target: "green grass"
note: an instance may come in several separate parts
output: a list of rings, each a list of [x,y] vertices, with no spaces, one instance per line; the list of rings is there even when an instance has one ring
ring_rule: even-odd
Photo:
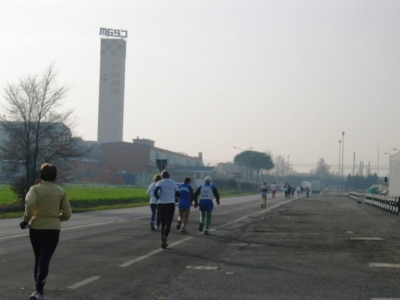
[[[96,187],[74,186],[63,186],[63,188],[66,192],[69,200],[71,201],[106,200],[112,200],[119,199],[117,200],[126,199],[144,199],[148,200],[150,198],[146,193],[147,189],[143,188],[121,187],[108,187],[100,186]]]
[[[71,204],[73,212],[99,211],[103,210],[144,206],[148,205],[149,201],[149,196],[146,194],[147,188],[122,187],[104,186],[71,186],[61,186],[66,192]],[[15,197],[8,185],[0,185],[0,205],[9,205],[14,204]],[[241,196],[252,195],[255,193],[240,193],[236,191],[220,191],[221,198]],[[0,219],[21,217],[24,212],[8,212],[0,213]]]
[[[13,204],[16,197],[8,185],[0,185],[0,204]]]

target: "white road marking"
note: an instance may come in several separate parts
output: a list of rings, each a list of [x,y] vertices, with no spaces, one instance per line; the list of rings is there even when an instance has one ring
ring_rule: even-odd
[[[102,277],[100,276],[93,276],[84,280],[74,284],[66,288],[71,289],[76,289],[82,286],[92,282],[99,279],[100,278]]]
[[[168,248],[173,247],[180,244],[185,242],[193,238],[194,237],[188,237],[186,238],[181,240],[173,243],[168,246]]]
[[[11,236],[0,238],[0,240],[10,239],[15,238],[27,236],[29,236],[29,234],[23,234],[19,235]]]
[[[365,241],[363,240],[368,241],[381,241],[385,240],[384,238],[374,237],[359,237],[357,238],[350,238],[350,240],[356,240]]]
[[[220,268],[217,266],[186,266],[187,269],[202,270],[217,270]]]
[[[400,264],[396,264],[382,263],[369,263],[369,267],[372,268],[400,268]]]
[[[217,227],[217,228],[221,228],[238,222],[251,216],[267,212],[269,212],[273,209],[280,206],[291,202],[295,200],[297,200],[300,198],[295,198],[297,199],[294,199],[283,202],[278,203],[267,209],[262,210],[258,212],[251,214],[248,215],[240,218],[236,220],[229,222],[223,225]]]
[[[231,246],[247,246],[250,244],[240,243],[238,244],[228,244]]]
[[[130,265],[148,258],[160,252],[165,251],[164,249],[159,249],[152,251],[147,254],[144,255],[133,259],[126,262],[118,266],[121,267],[126,267],[130,266]],[[266,212],[270,210],[298,199],[300,198],[296,198],[288,201],[279,203],[273,206],[268,209],[265,209],[260,212],[254,213],[238,219],[221,226],[217,227],[218,228],[219,228],[238,222],[243,219],[247,218],[250,216]],[[170,248],[185,242],[192,239],[194,237],[189,237],[184,239],[183,239],[174,243],[169,245],[168,248]],[[204,234],[204,232],[200,232],[199,234]],[[209,231],[213,231],[216,229],[212,229]]]
[[[121,267],[126,267],[130,266],[130,265],[145,259],[150,257],[160,252],[165,251],[164,249],[159,249],[152,251],[147,254],[136,258],[128,261],[118,266]],[[170,248],[185,242],[193,238],[194,237],[188,237],[186,238],[181,240],[173,243],[168,246],[168,248]]]
[[[371,300],[400,300],[400,298],[371,298]]]
[[[93,224],[85,225],[74,227],[66,228],[61,230],[64,231],[78,229],[90,227],[93,227],[103,225],[115,223],[118,221],[108,221],[110,222],[97,223]]]
[[[73,227],[65,228],[61,229],[61,231],[65,231],[78,229],[97,226],[110,224],[120,222],[125,222],[129,220],[123,219],[120,220],[113,221],[98,223],[85,225]],[[22,235],[17,235],[4,237],[0,238],[0,240],[3,240],[15,238],[29,236],[29,234],[20,234]],[[143,217],[133,218],[134,220],[148,218],[148,216]]]

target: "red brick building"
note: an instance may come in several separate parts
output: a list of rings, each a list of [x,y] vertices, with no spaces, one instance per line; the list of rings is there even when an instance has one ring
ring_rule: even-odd
[[[113,172],[140,173],[153,173],[158,171],[156,164],[156,159],[168,159],[168,164],[167,169],[173,169],[177,166],[186,166],[199,167],[203,166],[202,153],[199,153],[199,156],[190,156],[183,153],[175,152],[155,147],[155,141],[147,139],[142,139],[136,138],[132,143],[124,142],[105,143],[101,144],[102,150],[102,169]]]

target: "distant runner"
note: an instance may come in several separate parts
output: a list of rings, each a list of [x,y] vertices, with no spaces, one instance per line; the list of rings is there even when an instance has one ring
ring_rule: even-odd
[[[211,177],[207,175],[204,179],[205,183],[201,185],[197,188],[195,194],[194,192],[195,207],[197,207],[197,198],[200,194],[200,200],[198,204],[201,214],[200,218],[199,231],[203,232],[205,218],[207,217],[207,222],[204,231],[204,236],[209,234],[208,230],[211,223],[212,211],[214,207],[212,199],[213,195],[215,196],[217,205],[221,204],[220,203],[220,197],[217,189],[211,182]]]
[[[305,189],[306,194],[307,198],[309,198],[310,192],[310,188],[307,186]]]
[[[188,221],[190,213],[190,206],[191,208],[194,192],[193,194],[193,189],[190,185],[191,179],[189,178],[185,178],[184,183],[185,184],[181,184],[178,188],[180,195],[180,196],[178,204],[179,214],[178,219],[178,223],[176,227],[179,230],[183,233],[187,233],[186,226],[188,223]],[[183,225],[182,227],[182,223],[183,221]]]
[[[260,193],[261,191],[261,208],[265,208],[266,207],[267,195],[268,189],[266,185],[266,182],[264,182],[259,188]]]
[[[297,196],[300,197],[300,195],[301,189],[299,185],[296,187]]]
[[[153,178],[153,182],[149,185],[147,192],[147,193],[150,197],[151,220],[150,225],[151,230],[154,231],[158,230],[158,229],[160,225],[160,220],[159,215],[157,212],[157,203],[158,201],[154,194],[155,187],[157,182],[161,180],[162,178],[160,174],[156,174]],[[156,226],[154,226],[155,220],[156,222]],[[157,221],[156,219],[157,216]]]
[[[276,192],[276,185],[274,181],[271,185],[272,197],[273,198],[275,198]]]

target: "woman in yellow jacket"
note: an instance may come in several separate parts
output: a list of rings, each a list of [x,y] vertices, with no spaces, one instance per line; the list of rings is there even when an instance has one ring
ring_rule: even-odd
[[[71,216],[71,209],[68,199],[64,190],[54,184],[57,176],[57,169],[53,164],[45,163],[40,167],[40,177],[41,181],[39,184],[32,186],[26,196],[25,203],[25,212],[23,217],[24,221],[20,223],[22,229],[29,227],[29,234],[35,257],[34,277],[36,284],[36,291],[30,296],[30,300],[45,300],[44,293],[44,287],[47,277],[51,258],[57,247],[59,240],[61,225],[61,221],[67,221]]]

